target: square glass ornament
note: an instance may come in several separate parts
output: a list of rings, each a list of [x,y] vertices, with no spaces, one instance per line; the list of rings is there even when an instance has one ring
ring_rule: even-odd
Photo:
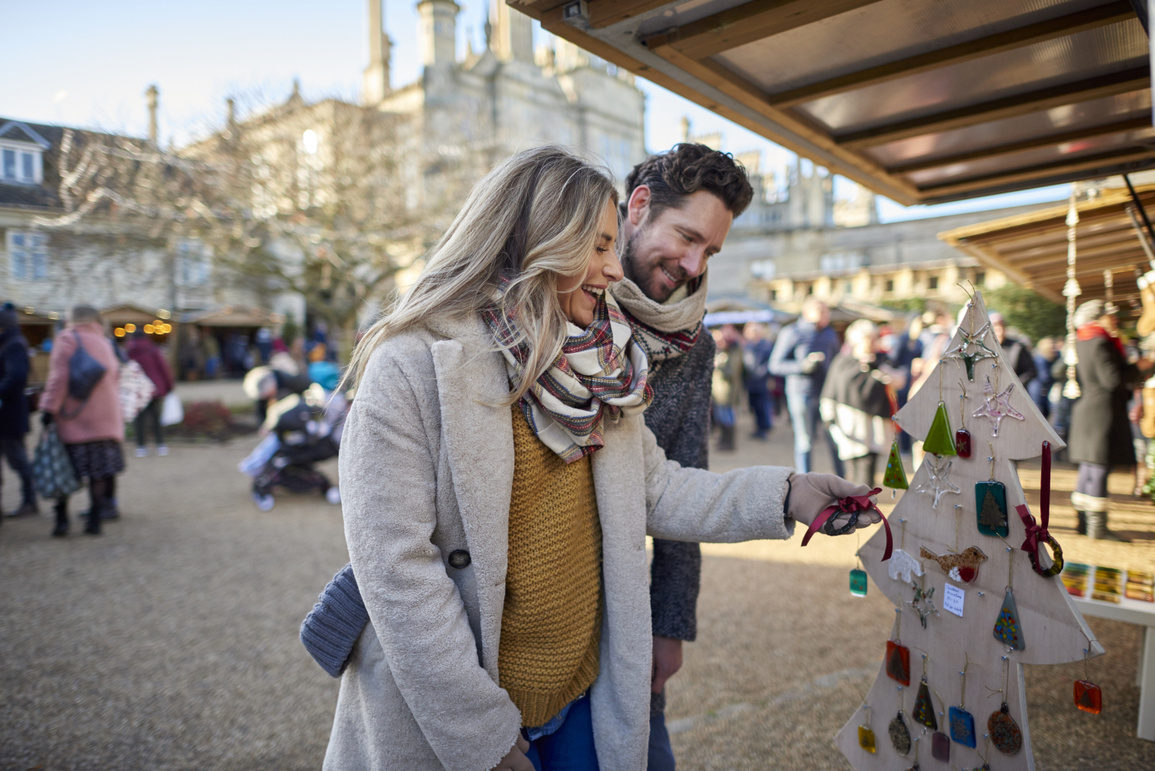
[[[974,749],[977,743],[973,716],[962,707],[949,707],[948,719],[952,741]]]
[[[1098,685],[1086,680],[1077,680],[1074,685],[1074,701],[1078,709],[1093,714],[1100,714],[1102,710],[1102,701],[1101,690]]]
[[[853,596],[862,597],[866,597],[868,586],[867,575],[865,571],[857,568],[850,570],[849,579],[849,584],[850,592]]]
[[[888,640],[886,646],[886,669],[887,675],[904,686],[910,686],[910,649],[894,641]]]

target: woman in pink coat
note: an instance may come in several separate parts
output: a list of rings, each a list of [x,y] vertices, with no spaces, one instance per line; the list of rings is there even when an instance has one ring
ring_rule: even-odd
[[[120,443],[124,440],[124,425],[118,395],[118,360],[111,343],[104,333],[99,312],[90,306],[80,305],[72,309],[68,326],[55,336],[44,393],[41,398],[42,422],[47,426],[55,421],[61,439],[71,459],[78,477],[89,479],[91,506],[85,533],[100,535],[102,510],[108,495],[109,480],[126,468]],[[86,352],[105,367],[105,372],[87,398],[81,402],[68,395],[69,363],[73,353],[82,345]],[[69,530],[67,497],[61,497],[55,503],[56,521],[52,536],[65,536]]]

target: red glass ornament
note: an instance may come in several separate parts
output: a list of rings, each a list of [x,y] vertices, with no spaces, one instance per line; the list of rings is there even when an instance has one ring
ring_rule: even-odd
[[[886,646],[886,673],[894,680],[905,686],[910,686],[910,653],[907,647],[893,641],[888,640]]]
[[[1093,714],[1100,714],[1102,710],[1102,699],[1100,687],[1090,681],[1082,680],[1077,680],[1074,685],[1074,704],[1081,710]]]
[[[956,450],[959,457],[964,458],[970,458],[972,451],[971,436],[968,430],[964,428],[956,430],[955,441]]]

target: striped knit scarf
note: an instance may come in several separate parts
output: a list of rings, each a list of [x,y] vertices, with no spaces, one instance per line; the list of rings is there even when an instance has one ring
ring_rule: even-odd
[[[706,273],[688,285],[689,295],[661,304],[647,297],[638,286],[626,278],[612,285],[610,290],[625,312],[639,345],[644,349],[652,369],[656,371],[664,361],[683,355],[694,347],[702,330],[702,322],[705,312],[706,284]]]
[[[612,419],[641,412],[653,400],[653,391],[648,382],[648,366],[645,353],[636,343],[629,324],[617,303],[607,291],[595,307],[593,323],[585,330],[568,323],[568,337],[555,361],[532,385],[518,403],[536,436],[568,464],[604,447],[603,420],[607,415]],[[481,314],[501,348],[511,380],[519,378],[529,353],[526,343],[514,344],[517,337],[516,316],[505,315],[494,305]]]

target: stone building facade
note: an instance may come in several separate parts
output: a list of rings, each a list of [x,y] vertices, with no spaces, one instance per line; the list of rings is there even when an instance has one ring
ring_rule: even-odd
[[[0,118],[0,299],[37,314],[58,318],[71,306],[84,303],[103,308],[129,304],[166,313],[217,306],[259,304],[266,299],[250,285],[214,270],[212,256],[203,243],[165,222],[166,201],[156,198],[145,201],[138,194],[145,185],[138,171],[180,161],[156,149],[156,141]],[[62,177],[73,183],[62,185]]]

